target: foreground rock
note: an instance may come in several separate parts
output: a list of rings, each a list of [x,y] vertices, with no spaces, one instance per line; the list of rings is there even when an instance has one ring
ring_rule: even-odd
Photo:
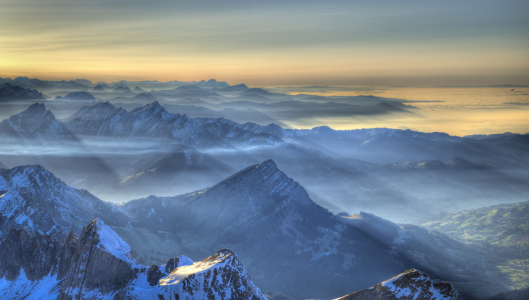
[[[424,273],[415,269],[411,269],[390,279],[358,292],[351,293],[335,300],[390,300],[397,299],[406,300],[410,299],[417,300],[428,300],[432,299],[445,300],[454,300],[458,299],[458,293],[454,287],[448,282],[441,282],[435,283]]]
[[[111,229],[98,218],[84,228],[79,238],[71,231],[63,245],[52,236],[39,234],[32,236],[25,231],[14,229],[0,246],[0,298],[5,299],[163,299],[266,299],[253,283],[234,252],[224,249],[202,261],[195,263],[185,256],[170,260],[164,265],[149,267],[137,264],[132,257],[131,248]]]

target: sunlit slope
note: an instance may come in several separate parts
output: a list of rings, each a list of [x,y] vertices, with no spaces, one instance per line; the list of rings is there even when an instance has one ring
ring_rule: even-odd
[[[509,287],[514,288],[529,287],[529,202],[509,204],[503,204],[472,210],[439,214],[420,225],[449,235],[453,239],[461,241],[482,252],[484,256],[483,261],[484,268],[490,272],[490,276],[506,282]],[[490,270],[485,265],[496,266],[498,271]]]

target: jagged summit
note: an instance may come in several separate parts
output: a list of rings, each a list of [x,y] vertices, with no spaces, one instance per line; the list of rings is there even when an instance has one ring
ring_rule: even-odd
[[[177,284],[190,276],[195,274],[209,271],[220,266],[227,265],[236,266],[242,266],[242,265],[236,254],[232,251],[228,249],[221,249],[211,256],[201,261],[183,266],[172,271],[170,275],[165,278],[161,280],[161,285],[166,285]]]
[[[131,249],[128,244],[124,241],[109,227],[98,217],[87,226],[85,234],[92,238],[97,236],[99,240],[98,247],[110,253],[114,256],[118,258],[131,263],[135,263],[133,258]]]
[[[322,209],[311,200],[305,189],[292,179],[282,172],[272,160],[268,160],[263,163],[251,166],[231,176],[208,189],[194,193],[175,197],[182,202],[182,207],[200,215],[197,219],[206,220],[212,224],[225,224],[241,222],[262,215],[277,219],[284,223],[280,227],[287,226],[294,220],[299,219],[308,212],[312,213]]]
[[[94,93],[95,92],[106,92],[105,88],[102,86],[104,85],[98,84],[93,88]],[[108,86],[107,87],[108,89]]]
[[[138,86],[135,86],[133,90],[135,92],[144,92],[146,91]]]
[[[130,88],[128,87],[122,83],[121,82],[118,86],[113,89],[113,92],[131,92]]]
[[[304,189],[296,182],[281,171],[273,160],[269,159],[259,164],[251,166],[236,173],[207,190],[207,193],[215,193],[223,191],[228,186],[235,187],[236,192],[247,194],[264,194],[271,197],[280,196],[287,196],[293,192],[297,195],[291,199],[299,203],[307,203],[312,202]]]
[[[64,120],[68,122],[77,118],[89,120],[100,119],[110,117],[116,114],[121,113],[127,113],[123,108],[118,108],[107,101],[108,102],[100,102],[94,105],[90,106],[84,106],[78,111]]]
[[[26,110],[18,114],[18,115],[23,116],[30,115],[38,113],[46,112],[49,110],[46,110],[44,103],[35,103],[31,105]],[[53,115],[50,110],[49,113],[50,113]]]
[[[354,300],[377,299],[403,299],[426,300],[454,300],[458,299],[458,291],[449,283],[444,281],[435,283],[424,273],[415,269],[411,269],[376,285],[366,289],[346,295],[335,300]]]
[[[3,83],[5,84],[0,84],[0,100],[14,100],[35,99],[44,99],[43,94],[33,89],[26,88],[8,83]]]
[[[0,135],[4,135],[17,138],[31,138],[36,140],[45,138],[51,140],[70,139],[74,139],[72,134],[63,123],[57,121],[53,113],[45,108],[44,103],[35,103],[26,110],[5,120],[0,123]]]
[[[167,112],[163,106],[156,100],[154,102],[141,107],[136,108],[130,112],[132,113],[130,114],[143,114],[147,113],[150,114],[167,113]]]

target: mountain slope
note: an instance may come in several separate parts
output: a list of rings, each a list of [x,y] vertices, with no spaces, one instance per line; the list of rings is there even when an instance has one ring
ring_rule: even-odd
[[[215,184],[233,172],[232,168],[208,155],[200,152],[193,148],[183,147],[178,147],[177,149],[165,152],[156,152],[152,154],[143,154],[135,161],[131,158],[127,160],[129,166],[128,170],[117,184],[113,186],[106,194],[111,195],[114,201],[121,200],[125,201],[133,198],[144,197],[155,194],[160,195],[170,195],[181,194],[197,190]]]
[[[386,248],[354,228],[343,224],[338,219],[323,208],[315,204],[301,186],[278,169],[273,161],[266,161],[260,164],[248,167],[208,189],[174,197],[152,197],[128,202],[122,208],[132,219],[130,224],[134,227],[145,227],[153,232],[164,231],[176,235],[176,250],[189,256],[201,254],[216,248],[232,248],[243,257],[243,262],[254,276],[254,280],[261,288],[274,290],[298,297],[319,297],[340,296],[354,289],[364,288],[405,269],[402,263],[389,255]],[[371,269],[368,275],[360,275],[357,271]],[[309,270],[319,269],[318,275]]]
[[[270,160],[243,170],[207,189],[175,197],[152,197],[128,202],[122,208],[131,218],[131,226],[148,228],[152,232],[166,232],[174,236],[173,247],[182,253],[191,256],[218,248],[229,247],[241,255],[246,266],[254,276],[254,280],[261,288],[273,290],[300,298],[317,297],[337,297],[350,291],[365,288],[412,267],[425,268],[452,279],[458,274],[454,266],[447,266],[445,261],[452,261],[453,257],[449,255],[437,256],[427,254],[436,247],[427,245],[433,241],[437,247],[463,255],[465,263],[478,263],[473,254],[461,249],[462,245],[449,239],[431,236],[426,230],[402,246],[391,242],[399,237],[398,226],[388,221],[379,226],[385,234],[374,232],[361,227],[348,224],[314,203],[309,197],[305,189],[278,169],[275,163]],[[134,244],[132,236],[127,236],[127,240]],[[421,246],[413,246],[423,239]],[[419,254],[408,255],[408,251]],[[318,269],[317,274],[310,270]],[[494,293],[502,290],[494,289]]]
[[[521,202],[523,203],[503,204],[463,211],[442,213],[421,222],[421,226],[444,233],[454,239],[466,244],[471,248],[481,253],[483,258],[483,267],[490,276],[496,280],[501,281],[511,288],[518,289],[526,287],[529,280],[529,238],[529,202]]]
[[[77,118],[90,120],[95,119],[107,118],[119,113],[126,113],[126,111],[121,108],[118,108],[111,104],[107,101],[108,102],[102,102],[92,106],[85,106],[72,115],[67,118],[66,117],[66,121],[70,121]]]
[[[70,230],[79,232],[84,224],[99,215],[113,224],[124,224],[126,217],[120,212],[115,210],[115,206],[100,200],[85,190],[80,190],[70,187],[51,173],[42,167],[38,166],[22,166],[13,168],[9,170],[4,169],[0,174],[0,190],[8,192],[0,199],[0,240],[5,239],[11,229],[23,229],[31,234],[42,233],[52,234],[60,239],[64,239]]]
[[[79,91],[77,92],[70,93],[64,97],[58,96],[53,100],[63,100],[82,101],[95,101],[95,99],[93,95],[87,92],[82,91]]]
[[[335,300],[370,300],[383,299],[387,300],[402,299],[425,300],[458,300],[458,293],[450,283],[446,282],[442,282],[434,283],[425,273],[412,269],[362,291],[352,293]]]
[[[44,104],[37,103],[32,105],[26,110],[5,120],[0,123],[0,136],[15,138],[23,138],[35,140],[74,140],[75,138],[71,132],[64,123],[57,121],[51,111],[45,109]]]

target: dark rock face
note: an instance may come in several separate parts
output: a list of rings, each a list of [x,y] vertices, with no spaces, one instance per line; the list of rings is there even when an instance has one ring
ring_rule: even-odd
[[[112,253],[116,250],[105,248],[104,236],[109,229],[101,220],[97,219],[84,228],[79,238],[71,231],[63,245],[50,235],[39,235],[32,236],[23,230],[12,230],[4,242],[0,244],[0,276],[9,281],[15,280],[23,271],[27,280],[34,281],[42,280],[46,276],[55,277],[58,285],[54,289],[61,288],[57,299],[78,299],[83,297],[82,290],[96,290],[100,293],[106,294],[126,286],[140,270],[134,261],[117,257]],[[21,296],[28,291],[20,291]]]
[[[160,268],[156,265],[154,265],[149,268],[149,269],[147,277],[147,281],[148,281],[150,286],[154,286],[158,284],[158,281],[162,278],[164,274],[160,271]]]
[[[32,236],[25,231],[16,229],[11,231],[5,241],[0,244],[0,278],[5,278],[7,280],[14,280],[20,275],[20,271],[24,270],[26,277],[30,280],[40,280],[51,272],[57,272],[59,268],[59,260],[63,251],[61,243],[54,238],[48,235],[40,235]]]
[[[12,230],[4,242],[0,244],[0,276],[8,281],[13,281],[23,272],[28,281],[41,281],[46,275],[55,278],[56,286],[50,286],[50,292],[59,291],[57,299],[79,299],[84,298],[83,294],[88,290],[95,291],[101,295],[111,293],[123,288],[135,278],[137,273],[145,266],[138,265],[132,260],[119,255],[126,253],[126,249],[116,249],[110,248],[115,244],[119,244],[119,239],[117,243],[108,237],[109,229],[100,219],[96,219],[83,229],[79,238],[71,231],[63,245],[50,235],[39,235],[32,236],[23,230]],[[30,291],[19,291],[22,298]]]
[[[450,283],[446,282],[441,282],[435,283],[425,274],[417,270],[411,269],[388,280],[361,291],[352,293],[337,299],[338,300],[378,300],[382,299],[387,300],[399,299],[408,300],[422,300],[439,299],[454,300],[458,299],[458,293]]]
[[[82,293],[84,289],[91,290],[96,290],[102,294],[107,294],[123,288],[132,281],[143,266],[137,265],[131,260],[124,260],[117,257],[111,253],[114,249],[106,249],[101,237],[108,229],[101,220],[97,219],[83,229],[74,254],[71,259],[71,264],[66,273],[62,289],[57,299],[70,299],[83,297]]]

